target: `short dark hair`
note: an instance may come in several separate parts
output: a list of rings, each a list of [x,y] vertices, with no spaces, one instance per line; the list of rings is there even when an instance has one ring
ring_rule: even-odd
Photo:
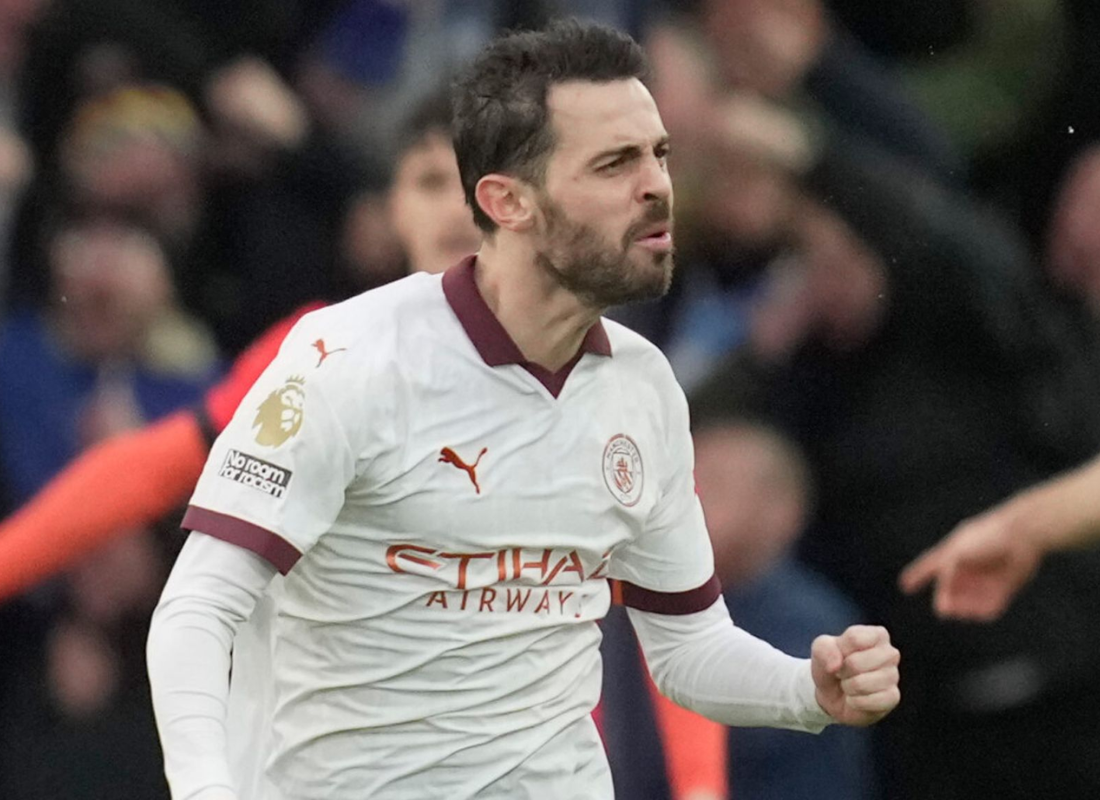
[[[429,136],[437,135],[449,141],[451,136],[451,108],[450,85],[448,81],[444,81],[418,99],[407,114],[400,119],[393,137],[387,140],[384,155],[377,155],[371,150],[364,149],[355,154],[353,166],[356,172],[351,176],[350,194],[346,199],[349,207],[365,195],[375,195],[383,193],[391,188],[397,166],[408,153],[424,145]]]
[[[450,86],[446,81],[424,95],[415,103],[410,112],[402,121],[397,133],[395,148],[397,161],[409,150],[420,146],[429,135],[438,134],[449,139],[452,131],[452,110]]]
[[[641,46],[625,33],[603,26],[570,19],[556,21],[540,31],[511,32],[491,42],[457,78],[453,88],[453,137],[462,183],[476,223],[483,231],[492,233],[497,227],[476,202],[475,189],[482,176],[496,172],[510,174],[537,184],[543,179],[546,163],[555,143],[546,103],[551,85],[574,80],[602,83],[648,76],[648,64]]]

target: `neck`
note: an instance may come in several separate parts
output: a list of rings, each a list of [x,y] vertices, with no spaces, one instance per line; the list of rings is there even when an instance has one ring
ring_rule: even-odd
[[[498,232],[497,236],[485,241],[478,255],[475,276],[478,288],[486,303],[527,360],[553,372],[560,370],[577,354],[588,331],[599,319],[602,310],[585,305],[572,293],[562,287],[535,262],[535,252],[522,241],[507,239]]]

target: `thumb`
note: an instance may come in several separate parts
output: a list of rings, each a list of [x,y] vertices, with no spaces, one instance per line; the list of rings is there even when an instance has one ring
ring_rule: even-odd
[[[844,655],[839,644],[838,637],[830,635],[820,635],[813,642],[811,652],[811,659],[814,667],[827,675],[833,676],[839,672],[844,663]]]

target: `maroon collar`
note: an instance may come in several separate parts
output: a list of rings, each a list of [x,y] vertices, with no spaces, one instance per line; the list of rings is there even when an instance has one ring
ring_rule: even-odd
[[[488,306],[476,285],[474,267],[476,256],[472,255],[446,271],[442,279],[443,291],[448,302],[483,361],[491,367],[513,364],[520,365],[539,380],[555,398],[559,395],[570,372],[585,353],[611,357],[611,346],[604,326],[599,320],[588,330],[576,355],[557,372],[552,372],[537,364],[528,361]]]

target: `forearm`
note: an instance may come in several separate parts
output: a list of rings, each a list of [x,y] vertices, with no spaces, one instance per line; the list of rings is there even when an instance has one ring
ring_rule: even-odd
[[[1060,551],[1100,543],[1100,458],[1096,458],[1074,470],[1035,486],[1010,499],[992,512],[1003,516],[1010,535],[1024,537],[1042,552]]]
[[[683,616],[666,616],[629,609],[629,614],[644,652],[650,673],[661,692],[678,704],[708,718],[726,725],[771,727],[818,732],[832,721],[817,702],[809,661],[789,656],[733,625],[723,600],[719,600],[705,611]]]
[[[180,412],[139,431],[113,437],[83,453],[20,510],[0,526],[0,602],[11,597],[60,572],[102,544],[159,520],[186,499],[200,475],[209,447],[194,414]]]
[[[240,548],[200,534],[193,534],[181,553],[153,617],[147,648],[147,658],[154,710],[165,759],[165,772],[174,800],[228,800],[235,797],[235,784],[229,763],[226,723],[232,644],[238,626],[248,617],[275,571],[267,562]]]

